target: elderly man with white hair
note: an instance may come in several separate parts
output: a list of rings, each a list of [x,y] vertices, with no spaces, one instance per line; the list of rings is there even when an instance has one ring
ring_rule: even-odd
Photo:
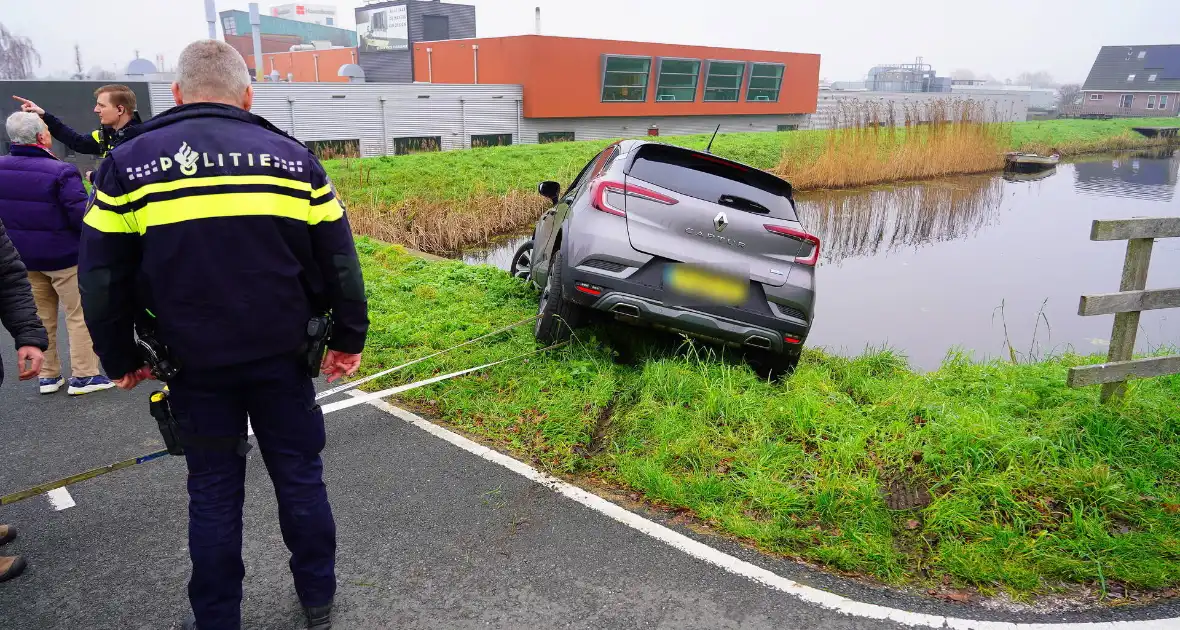
[[[65,311],[70,353],[70,377],[67,390],[72,396],[113,388],[113,383],[103,376],[85,323],[78,283],[78,259],[83,217],[86,205],[86,194],[78,168],[55,157],[50,150],[52,139],[45,123],[36,113],[16,112],[6,119],[6,130],[11,143],[8,156],[0,156],[0,220],[6,225],[10,238],[27,267],[39,318],[48,332],[49,344],[39,375],[39,389],[43,395],[59,391],[64,383],[56,344],[59,307]]]
[[[304,145],[249,111],[254,94],[242,55],[223,42],[204,40],[188,45],[179,57],[173,92],[177,106],[138,127],[132,137],[114,148],[97,173],[95,203],[85,218],[80,276],[87,319],[101,361],[122,389],[131,389],[151,374],[168,379],[165,398],[188,464],[190,579],[188,593],[194,616],[185,627],[208,630],[239,629],[243,579],[242,542],[247,416],[275,488],[283,538],[291,554],[290,567],[309,628],[329,629],[335,589],[335,525],[322,477],[325,428],[311,378],[323,370],[331,381],[357,371],[368,328],[367,302],[356,250],[345,212],[318,160]],[[178,372],[150,371],[137,350],[135,335],[154,337]]]

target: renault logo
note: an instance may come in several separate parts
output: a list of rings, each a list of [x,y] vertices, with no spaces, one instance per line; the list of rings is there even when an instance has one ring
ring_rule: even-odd
[[[727,216],[724,212],[719,212],[715,217],[713,221],[714,227],[717,232],[722,232],[726,228],[729,223]]]

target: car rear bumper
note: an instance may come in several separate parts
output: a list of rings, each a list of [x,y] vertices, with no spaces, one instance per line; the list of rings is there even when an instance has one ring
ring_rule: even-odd
[[[741,347],[754,348],[780,353],[799,348],[806,339],[810,327],[802,321],[776,318],[729,308],[711,308],[707,310],[669,304],[662,299],[662,292],[649,286],[586,272],[573,268],[566,275],[565,295],[574,302],[599,311],[613,314],[622,321],[649,325],[686,333]],[[576,289],[577,283],[584,283],[601,289],[600,295],[591,295]],[[785,335],[798,339],[799,343],[785,342]]]

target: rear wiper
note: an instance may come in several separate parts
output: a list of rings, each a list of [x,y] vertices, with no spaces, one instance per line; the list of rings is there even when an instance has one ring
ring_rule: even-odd
[[[719,204],[750,212],[762,214],[769,214],[770,210],[766,207],[752,200],[738,196],[725,194],[721,196],[718,201]]]

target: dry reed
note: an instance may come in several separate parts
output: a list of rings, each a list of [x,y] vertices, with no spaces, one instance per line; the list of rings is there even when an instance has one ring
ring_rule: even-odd
[[[837,264],[848,258],[877,255],[906,247],[957,239],[978,231],[993,221],[1002,199],[1003,181],[992,176],[973,175],[917,184],[852,191],[829,191],[801,194],[797,205],[801,221],[825,243],[821,251],[825,264]]]
[[[370,201],[349,202],[348,210],[353,229],[358,233],[392,243],[400,244],[429,253],[441,255],[453,254],[465,248],[489,244],[495,236],[522,231],[531,227],[546,206],[547,201],[534,193],[512,192],[505,195],[482,195],[455,201],[434,201],[418,199],[407,199],[393,204]]]
[[[995,111],[990,112],[978,101],[947,98],[923,102],[841,101],[823,145],[817,153],[785,153],[774,171],[800,189],[834,189],[889,182],[931,178],[955,174],[989,172],[1003,168],[1005,149],[1008,143],[1009,125],[992,122],[1000,118]]]

